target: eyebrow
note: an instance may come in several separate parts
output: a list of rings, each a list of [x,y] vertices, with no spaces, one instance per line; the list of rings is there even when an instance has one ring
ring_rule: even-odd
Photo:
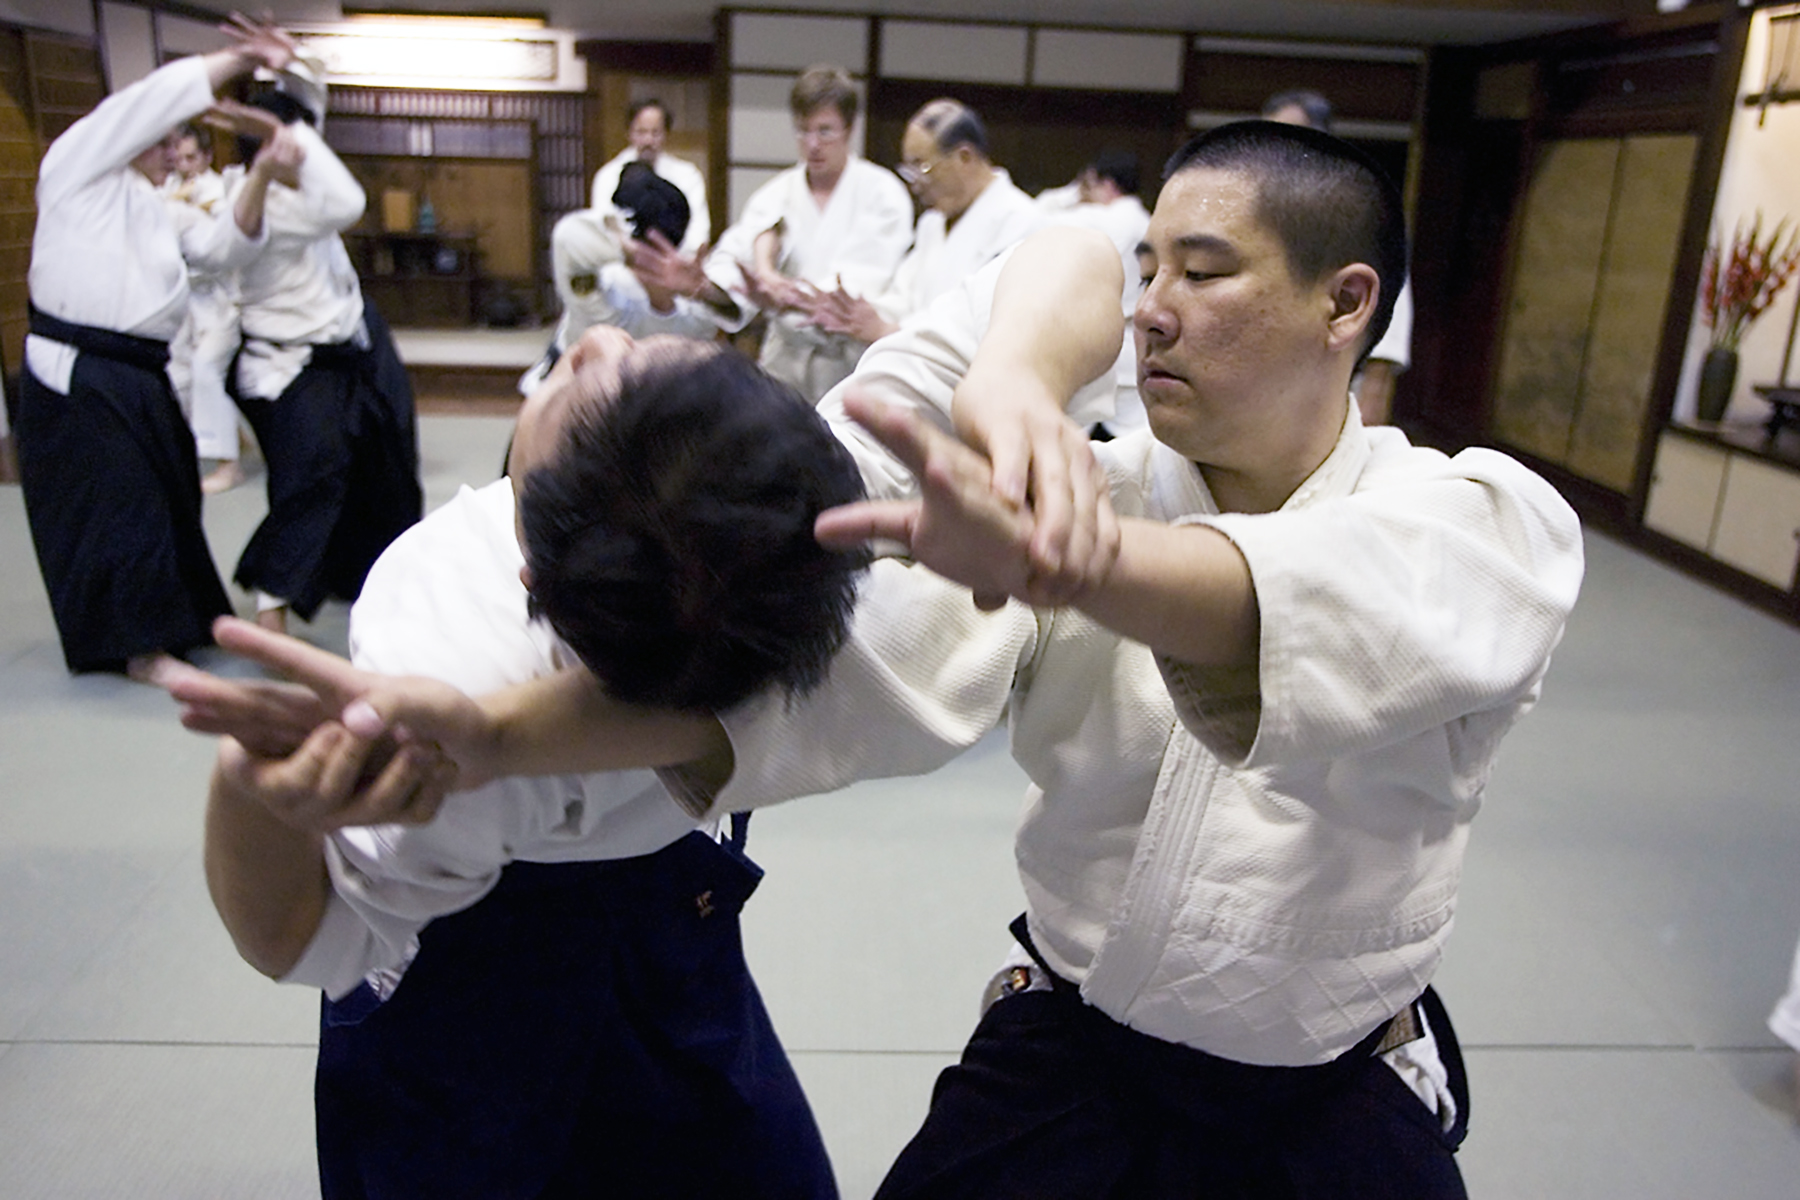
[[[1194,252],[1235,253],[1235,247],[1230,241],[1217,235],[1203,234],[1189,234],[1174,238],[1174,246],[1176,250]],[[1135,253],[1140,256],[1147,255],[1155,256],[1155,248],[1147,241],[1139,241]]]

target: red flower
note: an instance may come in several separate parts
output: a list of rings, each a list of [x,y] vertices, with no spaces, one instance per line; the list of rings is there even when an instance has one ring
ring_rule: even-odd
[[[1706,248],[1700,285],[1702,313],[1706,325],[1712,330],[1711,347],[1736,349],[1747,327],[1767,309],[1800,268],[1800,229],[1791,229],[1785,217],[1764,241],[1761,237],[1761,213],[1757,212],[1746,231],[1740,221],[1727,253],[1716,238]]]

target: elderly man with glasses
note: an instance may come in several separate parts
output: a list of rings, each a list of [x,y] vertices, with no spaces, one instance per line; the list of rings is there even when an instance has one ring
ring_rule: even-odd
[[[895,331],[906,316],[920,310],[1046,222],[1046,215],[989,157],[987,130],[976,112],[954,99],[939,98],[915,112],[903,132],[899,173],[923,208],[916,225],[911,248],[888,288],[874,298],[858,297],[842,286],[819,298],[812,310],[820,328],[870,342]]]

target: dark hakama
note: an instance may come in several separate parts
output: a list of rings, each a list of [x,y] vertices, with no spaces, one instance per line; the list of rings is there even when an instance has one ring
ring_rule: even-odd
[[[326,598],[354,601],[372,564],[389,543],[422,516],[416,424],[410,383],[383,320],[367,305],[363,314],[371,344],[366,351],[349,343],[313,346],[310,362],[275,401],[247,397],[233,394],[257,437],[267,463],[269,512],[242,553],[234,577],[238,585],[282,598],[302,619],[310,619]]]
[[[324,1200],[423,1196],[483,1200],[499,1197],[783,1200],[837,1196],[819,1132],[743,959],[738,913],[762,874],[737,848],[696,832],[651,855],[617,861],[508,865],[493,892],[463,912],[434,920],[419,934],[420,950],[391,997],[378,1005],[367,985],[324,1007],[316,1088],[319,1157]]]
[[[1417,1003],[1429,1024],[1458,1106],[1457,1122],[1448,1131],[1377,1053],[1386,1025],[1331,1063],[1306,1067],[1267,1067],[1230,1061],[1135,1031],[1086,1004],[1073,985],[1057,978],[1052,988],[1002,995],[984,1014],[959,1063],[940,1073],[924,1125],[901,1154],[877,1192],[877,1200],[1188,1200],[1467,1200],[1453,1154],[1467,1129],[1468,1092],[1460,1051],[1446,1011],[1429,988]]]
[[[71,671],[122,670],[131,656],[164,651],[179,654],[211,642],[210,623],[231,610],[202,529],[200,487],[194,440],[166,376],[166,343],[67,323],[33,312],[32,331],[78,349],[68,396],[59,395],[27,371],[23,375],[16,433],[21,482],[36,551],[67,664]]]

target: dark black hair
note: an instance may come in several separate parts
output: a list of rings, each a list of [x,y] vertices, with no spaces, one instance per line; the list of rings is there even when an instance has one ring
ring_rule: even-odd
[[[1364,354],[1385,334],[1407,269],[1407,243],[1400,192],[1383,169],[1364,151],[1333,136],[1304,126],[1257,120],[1228,123],[1195,136],[1170,158],[1164,172],[1165,183],[1184,170],[1206,168],[1245,173],[1256,181],[1258,216],[1281,240],[1292,276],[1309,284],[1346,265],[1361,262],[1373,267],[1381,280],[1377,308],[1366,334]]]
[[[652,97],[638,100],[632,103],[628,110],[628,123],[635,122],[636,118],[645,110],[651,108],[657,109],[661,113],[666,132],[670,122],[670,115],[667,106],[659,99]]]
[[[1333,108],[1328,99],[1319,92],[1308,89],[1295,89],[1275,93],[1263,103],[1260,116],[1269,118],[1282,109],[1291,106],[1299,108],[1312,128],[1325,132],[1331,132],[1334,117]]]
[[[1097,154],[1089,167],[1098,178],[1111,180],[1123,194],[1131,195],[1139,192],[1140,168],[1137,154],[1127,150],[1108,148]]]
[[[195,140],[198,148],[204,153],[210,153],[213,145],[212,131],[206,126],[193,122],[185,122],[176,128],[174,135],[176,141],[191,139]]]
[[[621,172],[619,183],[612,197],[615,206],[629,214],[633,237],[639,241],[645,240],[650,229],[659,229],[672,244],[680,245],[690,220],[690,204],[678,187],[659,176],[649,164],[634,160],[626,164]]]
[[[247,102],[248,105],[271,113],[284,125],[292,125],[297,121],[316,126],[316,118],[308,107],[290,94],[271,88],[267,88],[252,95]],[[262,144],[261,139],[241,134],[236,139],[239,159],[247,165],[254,159]]]
[[[615,401],[583,404],[570,418],[551,462],[527,475],[520,503],[534,615],[544,617],[617,700],[686,711],[721,711],[774,685],[796,695],[818,684],[847,633],[858,578],[869,556],[825,549],[812,536],[819,512],[863,497],[859,470],[810,403],[744,357],[720,346],[691,354],[629,359]]]
[[[989,155],[988,138],[984,123],[974,110],[954,99],[942,98],[926,103],[911,120],[931,135],[939,152],[950,155],[960,145],[969,145],[984,157]]]

